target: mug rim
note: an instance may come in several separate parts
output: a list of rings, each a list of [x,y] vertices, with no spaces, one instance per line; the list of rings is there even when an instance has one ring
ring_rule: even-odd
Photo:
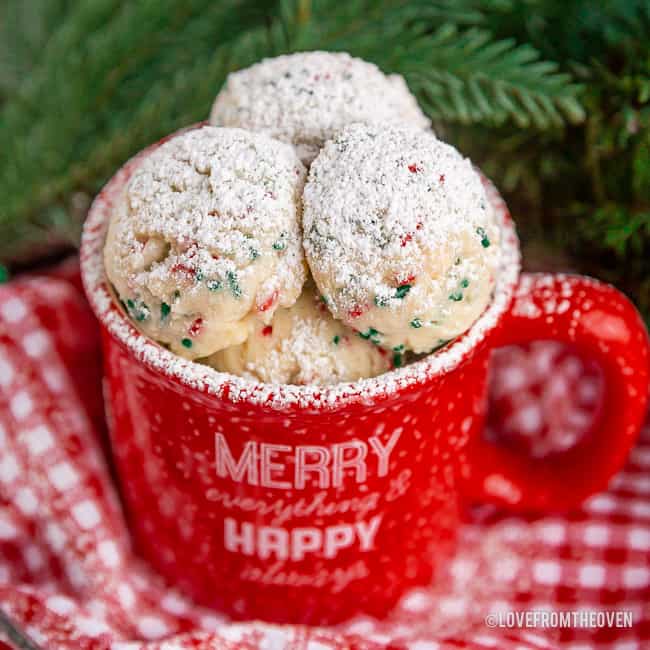
[[[115,340],[128,350],[131,355],[150,369],[192,389],[235,403],[263,406],[277,410],[333,408],[357,403],[370,404],[391,397],[410,387],[424,384],[455,369],[496,327],[511,303],[520,273],[520,248],[514,225],[506,204],[492,183],[481,173],[488,199],[498,218],[501,234],[501,256],[492,301],[469,330],[441,350],[409,364],[370,378],[328,385],[270,384],[220,371],[203,364],[180,357],[140,332],[118,306],[111,293],[105,273],[103,251],[113,199],[126,184],[139,163],[165,141],[191,128],[202,128],[202,124],[180,130],[145,148],[126,162],[105,185],[93,201],[84,224],[80,252],[81,273],[85,291],[92,309],[101,324]]]

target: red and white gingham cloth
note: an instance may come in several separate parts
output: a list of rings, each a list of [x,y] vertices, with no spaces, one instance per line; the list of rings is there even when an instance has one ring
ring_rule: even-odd
[[[331,629],[249,623],[231,624],[218,614],[197,607],[166,585],[133,555],[111,476],[106,465],[99,376],[99,345],[96,325],[80,293],[75,263],[57,270],[56,277],[27,277],[0,287],[0,610],[0,648],[19,647],[17,629],[40,648],[90,648],[118,650],[247,649],[409,648],[413,650],[469,649],[546,650],[553,648],[627,650],[650,648],[650,427],[646,427],[624,471],[615,478],[608,492],[592,497],[581,511],[529,519],[505,515],[486,505],[472,510],[462,530],[458,554],[432,586],[409,592],[386,621],[359,618]],[[494,356],[489,435],[500,435],[538,456],[565,448],[580,437],[599,394],[600,380],[597,370],[554,343],[538,343],[524,347],[503,349]],[[515,610],[572,610],[631,611],[634,625],[628,629],[543,629],[491,628],[484,622],[487,614]]]

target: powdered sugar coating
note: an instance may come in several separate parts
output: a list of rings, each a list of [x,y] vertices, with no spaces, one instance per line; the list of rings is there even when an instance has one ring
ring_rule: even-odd
[[[209,121],[215,125],[239,127],[262,132],[295,146],[302,161],[307,165],[314,159],[325,141],[331,138],[343,127],[354,122],[376,122],[405,123],[426,129],[430,124],[400,75],[387,76],[375,65],[343,53],[315,51],[291,54],[265,60],[248,68],[229,75],[225,85],[215,99]]]
[[[129,313],[142,331],[186,358],[199,358],[244,340],[257,319],[268,323],[279,306],[288,307],[297,300],[306,276],[300,233],[301,195],[306,172],[291,147],[260,134],[205,126],[170,139],[142,161],[114,205],[105,250],[106,272]]]
[[[217,371],[207,366],[179,357],[140,333],[115,303],[107,284],[102,254],[113,203],[120,195],[133,172],[143,159],[158,147],[160,142],[143,151],[120,169],[95,199],[84,226],[81,251],[81,268],[85,290],[93,310],[107,332],[129,350],[135,360],[184,385],[219,399],[245,411],[247,405],[262,405],[270,410],[287,413],[297,408],[318,411],[344,408],[348,405],[382,403],[409,387],[425,383],[434,376],[451,371],[493,332],[511,302],[520,272],[520,255],[517,237],[506,206],[493,186],[484,178],[488,199],[497,214],[502,233],[501,260],[493,299],[489,306],[468,332],[442,350],[421,360],[373,378],[327,386],[303,386],[267,384]]]
[[[360,338],[357,333],[333,318],[315,290],[313,283],[309,282],[297,302],[288,309],[278,309],[269,325],[257,324],[248,339],[241,344],[219,351],[205,361],[218,370],[273,384],[323,385],[356,380],[381,374],[390,368],[390,357],[387,352]]]
[[[306,256],[315,280],[334,316],[380,345],[426,353],[466,331],[485,309],[491,298],[499,262],[499,229],[480,178],[468,159],[430,133],[398,126],[356,124],[345,128],[335,139],[327,143],[312,165],[304,192],[303,225]]]

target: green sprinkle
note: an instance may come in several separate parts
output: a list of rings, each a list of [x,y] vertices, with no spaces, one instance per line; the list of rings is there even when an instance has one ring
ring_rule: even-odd
[[[254,260],[258,258],[259,256],[259,251],[256,249],[252,247],[250,247],[249,250],[249,256],[251,260]]]
[[[339,335],[335,335],[333,338],[333,343],[336,345],[338,345],[340,340],[340,336]]]
[[[453,301],[462,301],[463,297],[463,293],[461,291],[457,291],[449,295],[449,299]]]
[[[381,333],[380,332],[374,328],[370,327],[367,331],[368,332],[359,332],[359,336],[362,338],[366,340],[373,338],[374,338]]]
[[[147,305],[143,302],[139,300],[127,299],[126,303],[127,307],[127,310],[130,314],[137,322],[141,322],[147,319],[150,315],[150,311]]]
[[[384,296],[375,296],[374,301],[375,305],[379,307],[384,307],[388,304],[389,300],[390,299]]]
[[[404,344],[401,344],[393,348],[393,351],[396,352],[403,352],[405,348]]]
[[[216,291],[222,288],[222,282],[218,280],[211,280],[206,283],[207,288],[211,291]]]
[[[466,278],[465,278],[461,280],[460,286],[463,288],[467,288],[469,285],[469,280]]]
[[[395,297],[399,299],[402,299],[407,295],[411,288],[411,284],[406,284],[399,286],[396,290]]]
[[[284,233],[281,233],[280,238],[274,242],[272,246],[274,250],[279,251],[283,251],[286,247],[286,241],[287,233],[282,232]]]
[[[7,282],[9,278],[9,274],[8,270],[5,266],[1,265],[0,266],[0,284]]]
[[[174,299],[178,299],[179,298],[181,294],[179,290],[175,290],[173,295]]]
[[[164,319],[170,314],[171,308],[167,303],[163,302],[161,304],[161,318]]]
[[[481,241],[481,245],[485,248],[489,247],[490,245],[490,241],[484,228],[480,227],[476,228],[476,233],[482,238]]]
[[[410,326],[416,329],[418,329],[422,327],[422,322],[419,318],[415,318],[410,322]]]
[[[193,344],[192,341],[188,338],[184,338],[181,340],[181,344],[186,348],[191,348]]]
[[[393,364],[395,368],[400,368],[403,364],[403,359],[402,354],[396,352],[393,356]]]
[[[326,305],[328,305],[329,301],[327,297],[328,296],[322,295],[320,297],[321,302]]]
[[[203,273],[201,270],[197,270],[195,277],[197,281],[202,281],[204,277]]]
[[[242,293],[238,281],[236,273],[229,270],[226,275],[228,282],[229,288],[233,295],[237,298],[241,297]]]

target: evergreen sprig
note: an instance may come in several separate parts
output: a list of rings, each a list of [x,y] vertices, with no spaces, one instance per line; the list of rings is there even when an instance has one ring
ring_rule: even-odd
[[[461,32],[454,25],[444,25],[430,35],[426,34],[414,40],[412,45],[404,49],[399,67],[421,98],[428,113],[433,117],[447,122],[476,123],[496,125],[512,120],[520,127],[534,126],[539,129],[561,126],[567,119],[579,123],[584,117],[584,111],[578,99],[579,86],[572,83],[568,74],[558,72],[557,64],[541,60],[538,52],[529,45],[517,45],[513,39],[495,40],[489,31],[474,28]],[[424,55],[430,47],[433,53],[432,61],[424,62]]]
[[[508,196],[525,246],[561,260],[560,250],[572,254],[572,265],[619,283],[650,313],[650,50],[650,0],[574,0],[268,0],[4,0],[0,12],[0,262],[35,257],[62,240],[76,243],[80,224],[91,196],[130,155],[163,135],[207,116],[211,102],[229,73],[263,58],[297,50],[343,50],[377,63],[384,71],[402,73],[441,134],[473,158]]]
[[[555,64],[540,61],[535,49],[492,38],[489,32],[473,27],[487,22],[489,12],[501,12],[510,4],[505,0],[488,2],[439,0],[407,3],[390,0],[315,1],[254,2],[227,0],[217,3],[206,0],[141,0],[133,4],[112,0],[70,3],[59,25],[44,45],[43,55],[0,112],[0,147],[11,162],[0,169],[0,257],[7,259],[30,252],[32,246],[53,236],[75,239],[79,222],[71,217],[70,198],[79,192],[91,193],[133,152],[164,134],[207,115],[211,101],[229,72],[260,58],[294,50],[319,49],[345,50],[376,62],[387,71],[403,73],[434,119],[452,122],[498,123],[509,119],[543,128],[562,123],[563,116],[579,119],[578,89],[565,74],[557,74]]]

